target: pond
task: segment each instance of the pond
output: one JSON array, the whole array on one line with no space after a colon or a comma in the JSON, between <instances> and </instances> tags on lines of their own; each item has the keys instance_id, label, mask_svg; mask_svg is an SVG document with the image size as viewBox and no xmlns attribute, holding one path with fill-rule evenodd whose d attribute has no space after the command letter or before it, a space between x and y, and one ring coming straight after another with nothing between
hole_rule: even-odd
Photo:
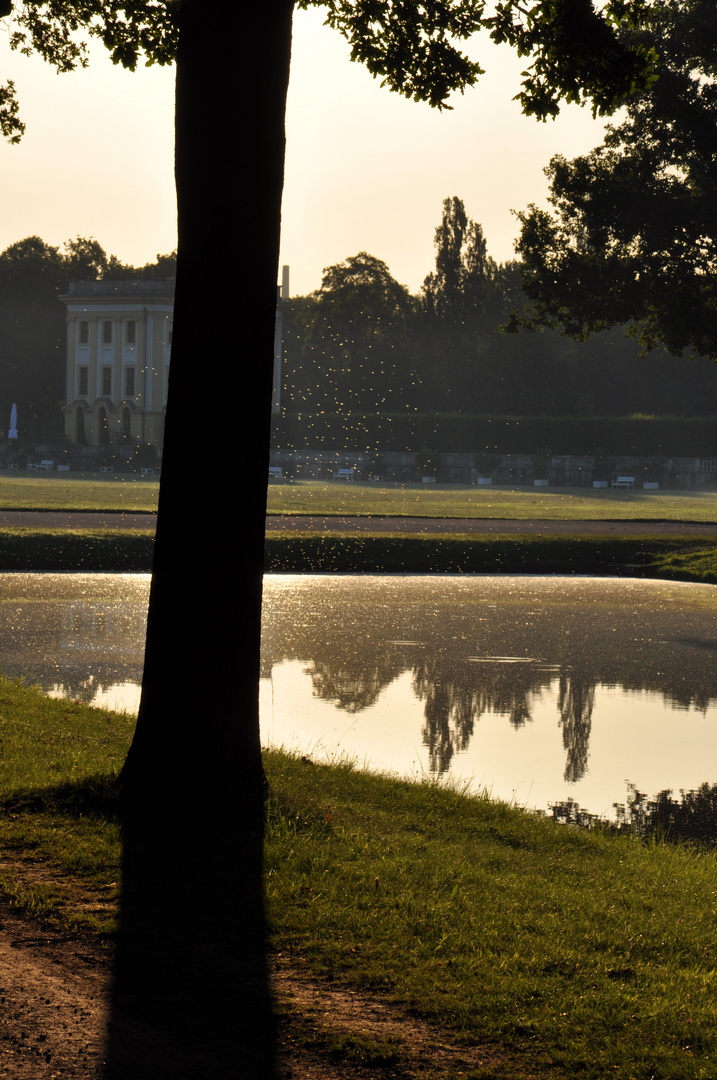
<instances>
[{"instance_id":1,"label":"pond","mask_svg":"<svg viewBox=\"0 0 717 1080\"><path fill-rule=\"evenodd\" d=\"M570 797L594 813L610 813L613 802L625 802L627 781L651 795L664 788L687 789L717 778L717 589L709 586L639 580L554 577L275 576L267 582L264 619L263 739L310 752L314 758L347 755L362 763L403 774L451 777L491 791L496 797L541 808Z\"/></svg>"},{"instance_id":2,"label":"pond","mask_svg":"<svg viewBox=\"0 0 717 1080\"><path fill-rule=\"evenodd\" d=\"M263 742L292 747L317 759L348 756L363 764L405 775L447 777L527 806L543 807L569 797L595 813L609 813L614 801L625 802L627 781L652 795L663 788L688 789L717 778L717 589L709 586L628 579L598 579L567 577L268 575L265 581L261 700ZM137 711L149 583L149 575L0 574L0 664L5 674L22 676L54 694Z\"/></svg>"}]
</instances>

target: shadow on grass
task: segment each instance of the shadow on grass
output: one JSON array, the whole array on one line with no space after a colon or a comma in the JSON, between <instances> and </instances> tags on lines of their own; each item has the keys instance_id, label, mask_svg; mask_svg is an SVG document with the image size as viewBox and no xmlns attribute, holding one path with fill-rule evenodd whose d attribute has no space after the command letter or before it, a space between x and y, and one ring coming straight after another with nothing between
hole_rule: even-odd
<instances>
[{"instance_id":1,"label":"shadow on grass","mask_svg":"<svg viewBox=\"0 0 717 1080\"><path fill-rule=\"evenodd\" d=\"M236 823L209 822L200 810L195 821L166 818L166 827L147 828L143 822L125 823L123 828L122 883L103 1080L270 1080L274 1075L274 1016L268 976L262 876L263 838L260 831L237 830ZM55 814L60 817L120 819L120 799L115 775L98 774L74 783L64 783L51 788L13 792L0 805L14 814Z\"/></svg>"},{"instance_id":2,"label":"shadow on grass","mask_svg":"<svg viewBox=\"0 0 717 1080\"><path fill-rule=\"evenodd\" d=\"M83 817L95 817L113 821L119 821L119 794L116 775L112 773L97 773L75 782L67 782L51 787L39 789L17 790L5 797L0 803L1 809L15 813L56 813L78 818Z\"/></svg>"}]
</instances>

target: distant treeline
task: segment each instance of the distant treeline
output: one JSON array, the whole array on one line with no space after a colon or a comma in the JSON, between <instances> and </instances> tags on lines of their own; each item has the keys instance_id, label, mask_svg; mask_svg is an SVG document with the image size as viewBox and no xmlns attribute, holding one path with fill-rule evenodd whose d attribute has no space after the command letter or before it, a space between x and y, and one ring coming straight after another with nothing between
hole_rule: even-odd
<instances>
[{"instance_id":1,"label":"distant treeline","mask_svg":"<svg viewBox=\"0 0 717 1080\"><path fill-rule=\"evenodd\" d=\"M546 448L553 454L593 455L597 454L669 457L717 457L717 417L529 417L441 414L394 413L390 414L307 414L285 414L275 419L273 443L276 448L302 450L348 450L374 452L415 452L429 447L443 453L498 454L517 453L534 454Z\"/></svg>"},{"instance_id":2,"label":"distant treeline","mask_svg":"<svg viewBox=\"0 0 717 1080\"><path fill-rule=\"evenodd\" d=\"M513 334L502 331L511 314L525 307L518 261L498 265L487 253L481 227L467 217L461 199L445 199L442 222L436 231L436 267L426 278L418 296L413 296L393 278L385 262L363 252L325 270L321 288L311 295L292 299L285 317L282 407L287 413L438 413L486 416L610 417L643 414L687 417L717 415L717 369L706 357L675 357L661 349L638 357L638 347L618 326L578 343L551 330Z\"/></svg>"}]
</instances>

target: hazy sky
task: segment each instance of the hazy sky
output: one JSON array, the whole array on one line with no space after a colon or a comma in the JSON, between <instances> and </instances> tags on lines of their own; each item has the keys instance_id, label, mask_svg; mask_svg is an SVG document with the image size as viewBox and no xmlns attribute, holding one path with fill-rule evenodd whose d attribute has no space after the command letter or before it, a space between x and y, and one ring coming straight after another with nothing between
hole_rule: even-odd
<instances>
[{"instance_id":1,"label":"hazy sky","mask_svg":"<svg viewBox=\"0 0 717 1080\"><path fill-rule=\"evenodd\" d=\"M296 12L287 126L287 157L281 262L290 264L292 294L309 292L320 285L322 268L364 250L386 261L395 277L415 292L433 265L433 236L445 197L457 195L464 200L468 214L483 225L490 252L499 262L512 257L517 224L509 211L543 200L548 186L542 171L553 152L574 156L600 142L601 130L587 110L571 107L553 124L524 118L512 98L519 89L521 64L512 53L477 38L471 50L487 70L478 87L453 100L454 111L442 113L392 94L348 58L348 45L338 33L322 25L322 9ZM173 74L170 69L144 68L132 74L114 67L100 47L94 47L89 69L61 77L40 61L15 55L1 40L8 27L0 24L1 76L15 78L28 131L19 147L0 144L0 249L32 233L55 245L77 235L92 236L124 261L140 264L176 246L176 230L172 162L173 118Z\"/></svg>"}]
</instances>

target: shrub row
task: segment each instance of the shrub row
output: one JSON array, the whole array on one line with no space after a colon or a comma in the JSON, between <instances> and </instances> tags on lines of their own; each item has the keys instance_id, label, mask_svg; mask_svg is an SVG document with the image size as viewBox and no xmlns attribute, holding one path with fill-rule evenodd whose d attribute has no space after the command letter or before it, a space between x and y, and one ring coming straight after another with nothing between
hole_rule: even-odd
<instances>
[{"instance_id":1,"label":"shrub row","mask_svg":"<svg viewBox=\"0 0 717 1080\"><path fill-rule=\"evenodd\" d=\"M325 414L287 414L274 420L273 447L279 450L343 450L369 452L415 452L428 447L447 453L534 453L541 448L549 448L553 454L594 454L598 449L608 454L639 456L717 457L717 417L678 418L672 417L526 417L429 414Z\"/></svg>"}]
</instances>

